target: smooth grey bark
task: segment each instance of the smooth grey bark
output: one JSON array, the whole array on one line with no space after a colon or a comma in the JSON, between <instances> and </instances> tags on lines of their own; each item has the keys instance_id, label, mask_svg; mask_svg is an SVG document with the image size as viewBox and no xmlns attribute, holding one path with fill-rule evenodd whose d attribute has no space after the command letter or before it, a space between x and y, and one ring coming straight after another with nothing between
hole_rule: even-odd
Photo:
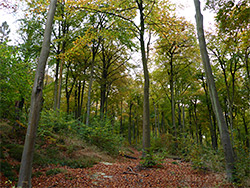
<instances>
[{"instance_id":1,"label":"smooth grey bark","mask_svg":"<svg viewBox=\"0 0 250 188\"><path fill-rule=\"evenodd\" d=\"M19 172L18 187L31 187L31 183L32 165L33 158L35 146L35 142L37 130L38 123L40 118L40 112L42 104L42 95L44 76L46 63L49 55L50 49L50 43L52 27L54 17L56 9L57 0L51 0L47 18L42 47L37 68L32 92L30 110L28 125L22 157L20 170Z\"/></svg>"},{"instance_id":2,"label":"smooth grey bark","mask_svg":"<svg viewBox=\"0 0 250 188\"><path fill-rule=\"evenodd\" d=\"M144 89L143 116L143 146L144 154L142 155L145 155L145 151L149 150L150 146L150 120L149 92L149 84L150 86L149 79L149 73L148 69L146 51L144 39L145 29L145 17L144 13L143 0L136 0L136 2L138 6L140 18L140 28L139 32L140 38L139 36L141 53L143 67L144 77Z\"/></svg>"},{"instance_id":3,"label":"smooth grey bark","mask_svg":"<svg viewBox=\"0 0 250 188\"><path fill-rule=\"evenodd\" d=\"M206 48L206 44L205 39L203 27L203 17L200 10L200 1L198 0L194 0L195 7L196 11L196 20L198 37L199 41L200 51L204 68L209 89L213 109L218 123L220 134L221 139L221 143L223 147L226 161L226 171L228 180L231 181L233 180L234 160L233 149L231 144L229 132L226 123L219 101L218 94L215 85L209 58L208 53Z\"/></svg>"},{"instance_id":4,"label":"smooth grey bark","mask_svg":"<svg viewBox=\"0 0 250 188\"><path fill-rule=\"evenodd\" d=\"M101 41L100 40L99 38L96 44L96 41L93 42L92 47L92 58L90 68L90 76L88 92L87 108L86 119L86 124L88 127L89 123L90 114L91 100L91 94L93 81L94 71L94 66L95 60L99 47Z\"/></svg>"}]
</instances>

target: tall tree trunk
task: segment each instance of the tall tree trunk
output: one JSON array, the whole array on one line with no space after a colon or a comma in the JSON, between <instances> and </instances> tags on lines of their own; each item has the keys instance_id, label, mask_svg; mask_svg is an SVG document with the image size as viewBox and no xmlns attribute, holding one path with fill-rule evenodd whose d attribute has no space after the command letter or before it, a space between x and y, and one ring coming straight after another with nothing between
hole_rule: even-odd
<instances>
[{"instance_id":1,"label":"tall tree trunk","mask_svg":"<svg viewBox=\"0 0 250 188\"><path fill-rule=\"evenodd\" d=\"M34 153L37 128L39 121L40 117L40 113L42 102L42 95L44 76L45 68L47 60L49 55L50 49L50 43L52 27L54 16L56 10L56 6L57 0L51 0L47 18L42 47L36 72L34 84L32 92L30 110L29 118L28 127L26 135L24 147L19 174L18 187L26 188L31 186L32 162Z\"/></svg>"},{"instance_id":2,"label":"tall tree trunk","mask_svg":"<svg viewBox=\"0 0 250 188\"><path fill-rule=\"evenodd\" d=\"M57 108L57 101L58 97L57 99L58 89L58 81L59 67L60 61L59 56L56 61L56 66L55 79L54 94L54 110L58 109ZM58 52L57 52L58 54L60 53Z\"/></svg>"},{"instance_id":3,"label":"tall tree trunk","mask_svg":"<svg viewBox=\"0 0 250 188\"><path fill-rule=\"evenodd\" d=\"M175 139L177 142L177 131L175 119L175 106L174 91L174 85L173 70L173 63L172 58L171 56L170 65L170 84L171 100L171 109L172 125L174 128L174 133Z\"/></svg>"},{"instance_id":4,"label":"tall tree trunk","mask_svg":"<svg viewBox=\"0 0 250 188\"><path fill-rule=\"evenodd\" d=\"M123 98L121 101L121 113L120 117L121 115L120 120L120 135L124 134L123 133Z\"/></svg>"},{"instance_id":5,"label":"tall tree trunk","mask_svg":"<svg viewBox=\"0 0 250 188\"><path fill-rule=\"evenodd\" d=\"M132 120L132 116L131 118L132 114L132 108L133 104L131 100L130 102L129 109L129 119L128 134L128 141L131 146L131 134Z\"/></svg>"},{"instance_id":6,"label":"tall tree trunk","mask_svg":"<svg viewBox=\"0 0 250 188\"><path fill-rule=\"evenodd\" d=\"M190 106L188 110L189 114L189 128L191 135L192 139L194 139L193 130L191 126L192 124L192 110Z\"/></svg>"},{"instance_id":7,"label":"tall tree trunk","mask_svg":"<svg viewBox=\"0 0 250 188\"><path fill-rule=\"evenodd\" d=\"M74 98L75 108L75 119L77 119L78 110L77 103L77 94L78 96L77 87L77 82L75 85L75 94Z\"/></svg>"},{"instance_id":8,"label":"tall tree trunk","mask_svg":"<svg viewBox=\"0 0 250 188\"><path fill-rule=\"evenodd\" d=\"M69 114L69 108L70 100L69 102L71 94L74 87L76 78L74 77L73 76L73 81L70 89L68 88L69 86L69 82L68 84L69 78L69 66L67 66L67 70L65 80L65 92L66 96L67 110L67 114Z\"/></svg>"},{"instance_id":9,"label":"tall tree trunk","mask_svg":"<svg viewBox=\"0 0 250 188\"><path fill-rule=\"evenodd\" d=\"M80 116L82 117L82 113L83 103L84 92L85 86L85 80L84 78L83 83L81 93L80 105L79 112ZM80 119L82 120L84 118ZM85 71L84 72L85 74Z\"/></svg>"},{"instance_id":10,"label":"tall tree trunk","mask_svg":"<svg viewBox=\"0 0 250 188\"><path fill-rule=\"evenodd\" d=\"M156 139L157 137L157 110L155 102L153 100L154 111L155 115L154 113L155 117L155 126L153 131L154 131L153 135L154 135Z\"/></svg>"},{"instance_id":11,"label":"tall tree trunk","mask_svg":"<svg viewBox=\"0 0 250 188\"><path fill-rule=\"evenodd\" d=\"M161 132L159 120L159 111L158 106L156 106L157 112L157 129L160 137Z\"/></svg>"},{"instance_id":12,"label":"tall tree trunk","mask_svg":"<svg viewBox=\"0 0 250 188\"><path fill-rule=\"evenodd\" d=\"M136 137L136 133L135 120L135 112L133 112L132 115L133 119L132 122L133 136L133 140L135 143Z\"/></svg>"},{"instance_id":13,"label":"tall tree trunk","mask_svg":"<svg viewBox=\"0 0 250 188\"><path fill-rule=\"evenodd\" d=\"M165 115L163 110L162 109L161 118L161 124L162 132L165 133L166 133L165 122Z\"/></svg>"},{"instance_id":14,"label":"tall tree trunk","mask_svg":"<svg viewBox=\"0 0 250 188\"><path fill-rule=\"evenodd\" d=\"M195 123L196 131L196 141L198 145L199 143L199 133L198 135L199 129L197 119L197 115L196 111L197 105L197 101L195 98L194 106L194 110L193 108L194 112L193 117Z\"/></svg>"},{"instance_id":15,"label":"tall tree trunk","mask_svg":"<svg viewBox=\"0 0 250 188\"><path fill-rule=\"evenodd\" d=\"M186 105L182 104L182 132L184 135L185 131L185 106Z\"/></svg>"},{"instance_id":16,"label":"tall tree trunk","mask_svg":"<svg viewBox=\"0 0 250 188\"><path fill-rule=\"evenodd\" d=\"M57 101L57 109L59 112L60 108L61 96L62 85L62 81L63 67L64 61L62 58L60 65L60 72L58 84L58 88Z\"/></svg>"},{"instance_id":17,"label":"tall tree trunk","mask_svg":"<svg viewBox=\"0 0 250 188\"><path fill-rule=\"evenodd\" d=\"M91 95L92 87L94 72L94 68L95 58L99 48L100 42L100 38L96 44L96 41L93 42L92 47L92 58L90 70L90 78L89 82L88 95L87 106L86 123L87 127L89 124L90 113L91 99Z\"/></svg>"},{"instance_id":18,"label":"tall tree trunk","mask_svg":"<svg viewBox=\"0 0 250 188\"><path fill-rule=\"evenodd\" d=\"M105 106L106 95L107 85L107 78L108 74L106 58L104 49L104 45L102 42L102 72L100 84L100 96L101 94L100 99L100 117L102 120L104 116Z\"/></svg>"},{"instance_id":19,"label":"tall tree trunk","mask_svg":"<svg viewBox=\"0 0 250 188\"><path fill-rule=\"evenodd\" d=\"M77 107L78 107L77 114L77 118L78 120L81 116L80 112L81 110L81 90L82 84L80 79L78 82L78 92Z\"/></svg>"},{"instance_id":20,"label":"tall tree trunk","mask_svg":"<svg viewBox=\"0 0 250 188\"><path fill-rule=\"evenodd\" d=\"M178 119L179 131L182 132L182 124L181 121L182 123L181 114L181 108L179 100L178 102Z\"/></svg>"},{"instance_id":21,"label":"tall tree trunk","mask_svg":"<svg viewBox=\"0 0 250 188\"><path fill-rule=\"evenodd\" d=\"M226 160L226 171L228 180L233 180L234 160L233 149L231 143L229 134L228 130L222 110L220 105L217 91L215 85L209 58L208 53L206 48L206 44L205 39L203 27L203 17L200 10L200 1L198 0L194 0L194 2L196 10L196 16L197 30L199 42L201 57L202 55L202 60L205 71L207 81L210 93L210 96L213 108L216 118L218 122L220 133L222 146L223 146L225 158Z\"/></svg>"},{"instance_id":22,"label":"tall tree trunk","mask_svg":"<svg viewBox=\"0 0 250 188\"><path fill-rule=\"evenodd\" d=\"M86 120L86 124L88 127L89 123L90 112L91 98L91 94L93 79L94 70L93 65L94 62L92 61L90 73L89 85L88 92L87 108Z\"/></svg>"},{"instance_id":23,"label":"tall tree trunk","mask_svg":"<svg viewBox=\"0 0 250 188\"><path fill-rule=\"evenodd\" d=\"M249 141L248 134L249 134L248 131L248 127L245 117L245 109L242 114L243 121L244 125L245 133L245 143L247 148L250 149Z\"/></svg>"},{"instance_id":24,"label":"tall tree trunk","mask_svg":"<svg viewBox=\"0 0 250 188\"><path fill-rule=\"evenodd\" d=\"M142 62L143 66L144 78L144 89L143 116L143 151L144 149L143 155L145 155L145 153L150 147L150 119L149 92L149 84L150 86L149 79L149 75L147 61L146 51L144 39L145 27L145 17L144 13L143 0L136 0L136 2L138 6L140 18L140 31L139 29L140 35L140 46Z\"/></svg>"}]
</instances>

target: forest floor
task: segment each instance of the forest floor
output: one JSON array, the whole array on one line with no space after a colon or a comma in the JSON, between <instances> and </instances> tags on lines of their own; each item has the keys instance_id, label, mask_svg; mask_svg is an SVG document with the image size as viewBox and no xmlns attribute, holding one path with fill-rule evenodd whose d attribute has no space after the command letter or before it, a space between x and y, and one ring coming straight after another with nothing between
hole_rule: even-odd
<instances>
[{"instance_id":1,"label":"forest floor","mask_svg":"<svg viewBox=\"0 0 250 188\"><path fill-rule=\"evenodd\" d=\"M118 188L127 187L131 187L135 188L144 187L200 187L234 187L231 183L226 182L224 174L214 172L207 170L201 171L194 170L189 162L185 162L181 160L175 160L171 158L166 158L160 166L152 168L143 168L140 164L140 159L141 153L131 147L129 155L130 155L138 159L128 159L121 156L111 162L99 162L93 166L86 168L70 168L66 166L59 166L53 165L42 168L34 168L34 174L40 174L32 177L32 186L37 188L42 187L42 188L49 187L120 187ZM11 182L3 176L1 176L1 180L0 187L12 187L17 182Z\"/></svg>"}]
</instances>

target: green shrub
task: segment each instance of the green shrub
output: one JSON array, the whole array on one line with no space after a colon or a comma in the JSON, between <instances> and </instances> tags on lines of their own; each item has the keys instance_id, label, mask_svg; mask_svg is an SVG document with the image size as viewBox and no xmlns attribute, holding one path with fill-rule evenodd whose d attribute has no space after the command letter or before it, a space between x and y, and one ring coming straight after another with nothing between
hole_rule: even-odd
<instances>
[{"instance_id":1,"label":"green shrub","mask_svg":"<svg viewBox=\"0 0 250 188\"><path fill-rule=\"evenodd\" d=\"M237 159L235 165L235 174L234 181L239 185L237 186L248 187L250 186L249 178L250 180L250 161L250 157L249 152L247 148L242 148L244 147L240 146L235 150L237 157Z\"/></svg>"},{"instance_id":2,"label":"green shrub","mask_svg":"<svg viewBox=\"0 0 250 188\"><path fill-rule=\"evenodd\" d=\"M118 155L119 153L119 148L120 148L123 141L123 138L118 135L114 133L115 131L111 124L107 121L105 122L96 120L95 118L89 127L83 124L80 128L78 126L78 132L82 138L83 138L90 143L96 146L102 150L107 152L112 155Z\"/></svg>"},{"instance_id":3,"label":"green shrub","mask_svg":"<svg viewBox=\"0 0 250 188\"><path fill-rule=\"evenodd\" d=\"M60 163L60 165L64 166L68 166L72 168L84 168L91 167L99 161L97 159L85 156L84 156L77 159L72 159L62 160Z\"/></svg>"},{"instance_id":4,"label":"green shrub","mask_svg":"<svg viewBox=\"0 0 250 188\"><path fill-rule=\"evenodd\" d=\"M47 110L43 111L42 110L40 123L38 129L38 135L42 137L51 136L53 135L53 133L63 132L64 134L70 132L69 130L72 130L72 127L74 127L77 125L77 121L73 119L73 117L64 112L57 112L53 110L47 111L45 111Z\"/></svg>"},{"instance_id":5,"label":"green shrub","mask_svg":"<svg viewBox=\"0 0 250 188\"><path fill-rule=\"evenodd\" d=\"M40 177L43 173L39 171L38 171L34 173L33 172L32 177Z\"/></svg>"},{"instance_id":6,"label":"green shrub","mask_svg":"<svg viewBox=\"0 0 250 188\"><path fill-rule=\"evenodd\" d=\"M189 143L183 150L183 154L185 155L185 159L192 162L192 167L195 169L204 171L209 169L216 172L224 170L224 157L222 149L219 149L216 151L210 147L198 145L196 144L191 144Z\"/></svg>"},{"instance_id":7,"label":"green shrub","mask_svg":"<svg viewBox=\"0 0 250 188\"><path fill-rule=\"evenodd\" d=\"M16 160L18 160L20 163L21 161L23 149L23 146L22 145L14 144L9 144L5 146L5 147L10 150L8 152L10 156Z\"/></svg>"},{"instance_id":8,"label":"green shrub","mask_svg":"<svg viewBox=\"0 0 250 188\"><path fill-rule=\"evenodd\" d=\"M143 158L142 156L142 161L139 163L144 167L149 168L156 167L160 167L162 162L162 159L157 155L153 153L153 149L151 147L150 150L145 152L145 156Z\"/></svg>"},{"instance_id":9,"label":"green shrub","mask_svg":"<svg viewBox=\"0 0 250 188\"><path fill-rule=\"evenodd\" d=\"M0 164L0 168L1 166L0 170L4 175L6 177L10 180L12 181L16 181L17 180L17 176L15 172L14 171L14 167L5 161L1 161Z\"/></svg>"},{"instance_id":10,"label":"green shrub","mask_svg":"<svg viewBox=\"0 0 250 188\"><path fill-rule=\"evenodd\" d=\"M57 174L62 173L66 173L67 171L67 170L59 168L53 168L55 169L51 169L47 171L46 172L46 176L56 175Z\"/></svg>"}]
</instances>

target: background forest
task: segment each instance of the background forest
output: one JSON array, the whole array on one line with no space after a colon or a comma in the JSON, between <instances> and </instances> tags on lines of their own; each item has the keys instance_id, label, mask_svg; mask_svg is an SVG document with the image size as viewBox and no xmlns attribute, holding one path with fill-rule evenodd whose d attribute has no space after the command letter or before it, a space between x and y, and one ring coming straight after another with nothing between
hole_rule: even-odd
<instances>
[{"instance_id":1,"label":"background forest","mask_svg":"<svg viewBox=\"0 0 250 188\"><path fill-rule=\"evenodd\" d=\"M150 161L167 156L176 156L192 162L194 168L224 171L225 163L218 124L209 95L209 90L201 59L195 26L176 13L176 5L166 0L160 1L138 0L82 1L58 0L51 34L50 53L47 63L43 85L42 109L37 134L37 151L41 146L52 144L46 151L35 153L34 164L40 165L53 164L65 164L70 166L79 167L94 163L91 159L65 160L54 151L62 148L72 152L81 146L72 141L68 146L65 139L82 140L113 156L117 155L127 147L132 146L140 150L150 145ZM218 95L229 133L235 159L235 181L240 185L247 185L249 176L249 165L250 86L250 1L207 0L205 8L215 13L216 26L214 30L205 33L208 51ZM20 37L18 44L13 45L9 36L10 30L7 22L0 23L0 89L1 159L2 173L7 172L8 164L5 160L7 151L12 157L20 161L29 117L30 101L39 56L41 51L49 1L26 0L20 2L25 8L25 15L18 20L19 28L16 34ZM16 7L7 1L0 7L12 13ZM145 131L144 125L148 125L150 131ZM5 176L12 177L11 170ZM59 147L54 149L53 144Z\"/></svg>"}]
</instances>

